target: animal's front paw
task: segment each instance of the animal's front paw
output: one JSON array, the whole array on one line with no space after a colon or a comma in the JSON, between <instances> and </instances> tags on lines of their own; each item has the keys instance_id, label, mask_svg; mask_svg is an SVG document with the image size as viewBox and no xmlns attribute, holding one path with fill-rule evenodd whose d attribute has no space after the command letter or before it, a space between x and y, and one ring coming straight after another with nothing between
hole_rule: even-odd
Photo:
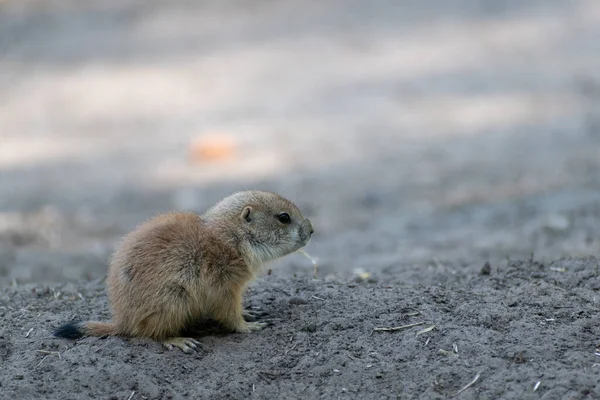
<instances>
[{"instance_id":1,"label":"animal's front paw","mask_svg":"<svg viewBox=\"0 0 600 400\"><path fill-rule=\"evenodd\" d=\"M194 339L181 337L173 337L168 339L167 339L162 342L165 347L169 350L171 350L175 347L180 348L184 352L189 354L196 350L198 346L202 344Z\"/></svg>"},{"instance_id":2,"label":"animal's front paw","mask_svg":"<svg viewBox=\"0 0 600 400\"><path fill-rule=\"evenodd\" d=\"M238 325L235 329L236 332L241 333L249 333L259 331L268 326L268 324L260 322L248 322L244 321L243 323L238 324Z\"/></svg>"},{"instance_id":3,"label":"animal's front paw","mask_svg":"<svg viewBox=\"0 0 600 400\"><path fill-rule=\"evenodd\" d=\"M253 322L257 320L257 319L261 317L268 316L269 314L268 312L245 309L242 313L243 316L246 321Z\"/></svg>"}]
</instances>

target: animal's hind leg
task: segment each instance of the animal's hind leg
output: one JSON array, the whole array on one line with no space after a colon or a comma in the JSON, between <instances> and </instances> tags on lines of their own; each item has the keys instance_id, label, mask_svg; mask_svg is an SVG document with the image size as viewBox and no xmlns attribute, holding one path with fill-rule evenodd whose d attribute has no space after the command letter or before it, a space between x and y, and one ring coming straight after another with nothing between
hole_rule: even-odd
<instances>
[{"instance_id":1,"label":"animal's hind leg","mask_svg":"<svg viewBox=\"0 0 600 400\"><path fill-rule=\"evenodd\" d=\"M163 344L169 351L176 347L186 353L190 353L197 349L202 344L195 339L176 336L184 330L189 319L181 310L163 310L165 311L152 313L140 321L137 325L138 336L145 336L150 337Z\"/></svg>"}]
</instances>

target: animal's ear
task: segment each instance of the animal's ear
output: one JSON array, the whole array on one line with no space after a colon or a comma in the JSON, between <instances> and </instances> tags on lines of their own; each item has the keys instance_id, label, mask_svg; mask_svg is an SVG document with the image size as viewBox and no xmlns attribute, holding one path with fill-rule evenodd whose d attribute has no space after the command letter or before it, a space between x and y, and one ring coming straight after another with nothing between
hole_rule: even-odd
<instances>
[{"instance_id":1,"label":"animal's ear","mask_svg":"<svg viewBox=\"0 0 600 400\"><path fill-rule=\"evenodd\" d=\"M252 208L251 206L246 206L242 212L241 216L247 223L251 222L252 218L251 216Z\"/></svg>"}]
</instances>

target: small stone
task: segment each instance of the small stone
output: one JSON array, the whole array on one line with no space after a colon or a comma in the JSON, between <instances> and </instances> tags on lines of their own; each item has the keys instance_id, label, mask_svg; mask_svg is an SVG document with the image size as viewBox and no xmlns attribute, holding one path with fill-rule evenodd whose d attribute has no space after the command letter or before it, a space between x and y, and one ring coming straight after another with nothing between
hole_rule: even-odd
<instances>
[{"instance_id":1,"label":"small stone","mask_svg":"<svg viewBox=\"0 0 600 400\"><path fill-rule=\"evenodd\" d=\"M316 324L314 323L312 323L307 325L301 330L308 332L315 332L317 328Z\"/></svg>"},{"instance_id":2,"label":"small stone","mask_svg":"<svg viewBox=\"0 0 600 400\"><path fill-rule=\"evenodd\" d=\"M295 305L302 305L310 303L305 299L301 297L293 297L289 299L289 303Z\"/></svg>"},{"instance_id":3,"label":"small stone","mask_svg":"<svg viewBox=\"0 0 600 400\"><path fill-rule=\"evenodd\" d=\"M379 379L383 378L383 374L381 373L376 373L375 377L378 379Z\"/></svg>"},{"instance_id":4,"label":"small stone","mask_svg":"<svg viewBox=\"0 0 600 400\"><path fill-rule=\"evenodd\" d=\"M484 266L482 267L480 271L480 275L490 275L491 273L491 266L489 262L485 262Z\"/></svg>"}]
</instances>

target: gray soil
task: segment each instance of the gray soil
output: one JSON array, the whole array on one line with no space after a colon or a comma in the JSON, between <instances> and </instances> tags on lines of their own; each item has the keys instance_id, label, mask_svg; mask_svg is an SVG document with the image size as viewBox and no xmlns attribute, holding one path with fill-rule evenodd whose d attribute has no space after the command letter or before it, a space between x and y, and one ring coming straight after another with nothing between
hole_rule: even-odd
<instances>
[{"instance_id":1,"label":"gray soil","mask_svg":"<svg viewBox=\"0 0 600 400\"><path fill-rule=\"evenodd\" d=\"M597 0L561 1L292 1L172 1L0 0L0 377L0 399L353 398L580 399L600 397L600 298L600 4ZM166 350L150 340L113 337L70 341L51 337L52 329L69 320L111 319L104 284L107 261L122 234L154 214L174 209L204 210L230 192L251 188L274 190L295 201L314 222L316 233L307 251L320 262L316 280L309 261L296 253L278 261L248 291L246 306L265 312L270 327L249 335L229 334L210 321L201 321L188 332L203 343L202 349L192 355ZM191 141L224 133L238 144L232 161L192 164L187 160ZM374 328L404 327L390 332Z\"/></svg>"}]
</instances>

